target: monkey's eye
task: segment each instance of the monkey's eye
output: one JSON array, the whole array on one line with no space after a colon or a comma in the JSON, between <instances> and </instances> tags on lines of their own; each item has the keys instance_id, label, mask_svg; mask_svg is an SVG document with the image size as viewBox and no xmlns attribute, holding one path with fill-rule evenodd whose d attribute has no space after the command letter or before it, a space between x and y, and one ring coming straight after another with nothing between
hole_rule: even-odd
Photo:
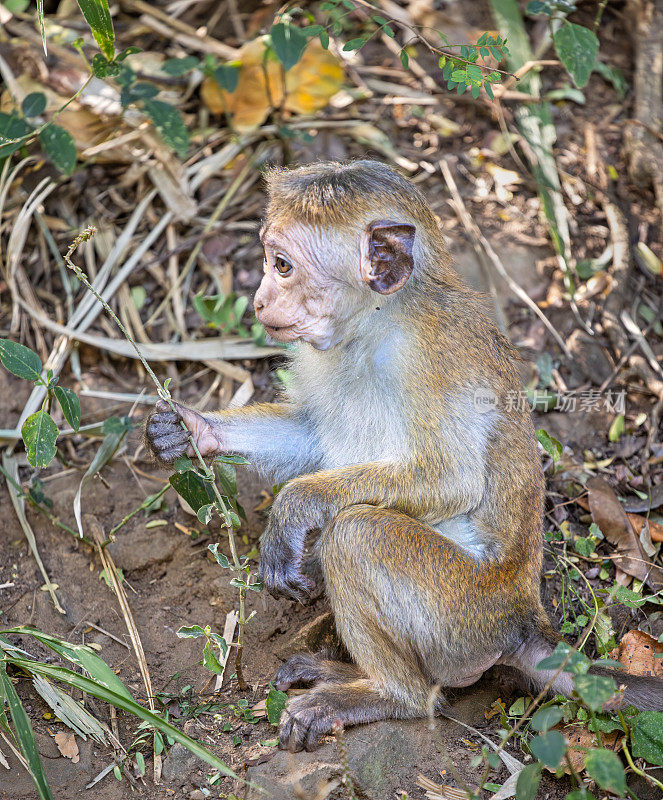
<instances>
[{"instance_id":1,"label":"monkey's eye","mask_svg":"<svg viewBox=\"0 0 663 800\"><path fill-rule=\"evenodd\" d=\"M292 272L293 268L292 264L291 264L283 258L278 255L275 260L275 268L281 276L287 276Z\"/></svg>"}]
</instances>

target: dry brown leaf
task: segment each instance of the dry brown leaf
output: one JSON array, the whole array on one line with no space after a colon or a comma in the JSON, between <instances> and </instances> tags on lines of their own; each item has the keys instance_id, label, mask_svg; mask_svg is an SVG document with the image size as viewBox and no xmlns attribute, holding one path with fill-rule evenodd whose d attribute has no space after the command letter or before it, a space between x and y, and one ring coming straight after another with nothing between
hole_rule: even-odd
<instances>
[{"instance_id":1,"label":"dry brown leaf","mask_svg":"<svg viewBox=\"0 0 663 800\"><path fill-rule=\"evenodd\" d=\"M254 705L251 709L254 715L259 718L263 718L267 716L266 703L266 699L263 699Z\"/></svg>"},{"instance_id":2,"label":"dry brown leaf","mask_svg":"<svg viewBox=\"0 0 663 800\"><path fill-rule=\"evenodd\" d=\"M627 672L634 675L663 677L663 660L660 656L663 652L663 644L647 633L639 630L631 630L624 635L617 648L610 653L611 658L619 660L625 667ZM614 675L618 681L618 674ZM659 657L655 658L658 653Z\"/></svg>"},{"instance_id":3,"label":"dry brown leaf","mask_svg":"<svg viewBox=\"0 0 663 800\"><path fill-rule=\"evenodd\" d=\"M587 750L600 746L595 733L590 732L586 726L567 726L559 725L554 728L560 730L568 742L568 756L575 772L579 774L584 770ZM617 742L619 733L615 731L607 734L602 734L602 746L617 751L621 750L621 742ZM568 775L570 771L568 764L564 762L564 772Z\"/></svg>"},{"instance_id":4,"label":"dry brown leaf","mask_svg":"<svg viewBox=\"0 0 663 800\"><path fill-rule=\"evenodd\" d=\"M208 78L202 83L201 94L203 102L214 113L226 112L231 115L234 127L240 131L252 130L262 124L272 109L282 105L285 110L300 114L312 114L323 108L341 87L344 76L344 71L339 61L329 50L325 50L316 38L310 42L299 62L285 74L286 97L283 101L283 74L281 64L273 59L269 58L263 68L263 62L266 44L263 39L259 38L245 44L238 55L241 62L238 86L232 94L225 92L214 79Z\"/></svg>"},{"instance_id":5,"label":"dry brown leaf","mask_svg":"<svg viewBox=\"0 0 663 800\"><path fill-rule=\"evenodd\" d=\"M56 744L62 756L71 759L72 763L76 763L80 760L79 750L73 733L59 732L54 737Z\"/></svg>"},{"instance_id":6,"label":"dry brown leaf","mask_svg":"<svg viewBox=\"0 0 663 800\"><path fill-rule=\"evenodd\" d=\"M635 534L639 537L643 527L648 523L649 525L649 533L653 542L663 542L663 524L654 522L641 515L627 512L627 516L633 527Z\"/></svg>"},{"instance_id":7,"label":"dry brown leaf","mask_svg":"<svg viewBox=\"0 0 663 800\"><path fill-rule=\"evenodd\" d=\"M611 486L601 477L596 476L590 479L587 483L589 505L593 520L598 526L608 541L617 547L617 551L612 558L616 565L624 572L640 580L645 581L655 590L663 587L663 569L649 560L623 508Z\"/></svg>"}]
</instances>

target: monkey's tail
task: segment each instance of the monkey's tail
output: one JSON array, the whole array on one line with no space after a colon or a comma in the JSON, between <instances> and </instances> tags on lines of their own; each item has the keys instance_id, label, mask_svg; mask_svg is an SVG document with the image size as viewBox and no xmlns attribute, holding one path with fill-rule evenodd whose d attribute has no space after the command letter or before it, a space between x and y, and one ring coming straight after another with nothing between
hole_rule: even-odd
<instances>
[{"instance_id":1,"label":"monkey's tail","mask_svg":"<svg viewBox=\"0 0 663 800\"><path fill-rule=\"evenodd\" d=\"M573 689L573 676L567 672L560 672L556 675L557 670L539 670L535 667L542 659L552 654L558 643L564 641L563 637L556 633L545 615L539 618L537 627L516 651L502 662L516 668L523 673L538 691L550 683L551 691L571 697ZM663 679L655 677L647 677L628 674L624 671L592 666L588 672L593 675L609 677L614 679L619 687L625 687L621 696L616 702L610 701L606 706L606 710L631 705L641 710L663 711Z\"/></svg>"}]
</instances>

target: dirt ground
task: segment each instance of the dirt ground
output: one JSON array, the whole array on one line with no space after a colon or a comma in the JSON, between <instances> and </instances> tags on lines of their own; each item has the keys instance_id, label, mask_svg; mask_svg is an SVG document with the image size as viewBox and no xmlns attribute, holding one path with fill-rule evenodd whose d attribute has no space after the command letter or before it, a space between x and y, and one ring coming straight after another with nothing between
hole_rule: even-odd
<instances>
[{"instance_id":1,"label":"dirt ground","mask_svg":"<svg viewBox=\"0 0 663 800\"><path fill-rule=\"evenodd\" d=\"M236 607L237 592L206 550L210 542L226 543L221 529L194 536L181 530L200 528L169 489L166 507L147 517L140 513L121 529L109 551L123 573L130 605L140 634L157 700L178 726L207 745L242 777L266 778L292 765L274 746L275 731L265 719L250 724L234 713L241 699L251 706L263 700L283 654L303 627L326 610L324 597L306 606L249 592L247 608L258 612L247 628L244 664L250 691L241 693L228 675L221 691L212 697L210 675L201 665L201 642L175 636L179 626L198 624L222 633L227 613ZM11 504L4 481L0 481L0 628L28 624L72 642L92 644L139 700L145 701L143 683L114 593L101 577L98 554L29 509L28 514L46 570L55 584L65 615L55 610ZM515 190L507 211L485 178L485 162L495 159L503 169L521 170L508 153L495 157L491 150L499 129L496 119L468 98L442 95L439 110L460 128L440 141L425 116L403 104L380 110L398 152L409 158L454 156L464 181L461 190L469 211L503 259L516 281L538 302L562 284L531 182ZM111 762L110 751L79 739L80 761L62 757L51 736L63 729L24 678L16 686L30 716L55 800L96 797L100 800L190 798L245 796L245 785L226 778L212 788L205 779L212 770L174 749L164 758L164 770L175 776L155 786L151 778L152 758L147 758L147 776L117 781L110 772L90 789L85 789ZM424 800L425 792L415 784L420 773L439 783L452 782L454 769L469 785L478 778L471 762L485 743L471 731L440 718L433 733L426 722L387 724L345 732L352 763L361 764L361 750L386 741L389 759L382 764L391 798L399 788L413 800ZM586 105L563 102L554 104L558 159L570 175L584 175L587 126L600 127L601 157L623 176L626 170L621 147L629 100L622 105L609 85L595 74L585 92ZM141 410L121 452L83 491L83 511L95 516L106 531L164 484L166 474L154 469L141 446ZM551 413L537 419L581 460L586 452L599 459L619 452L606 438L611 415ZM73 525L72 500L97 444L78 438L75 447L64 450L70 464L55 463L41 475L55 514ZM510 339L521 349L523 381L532 376L536 357L554 349L541 323L519 304L497 278L499 298L508 319ZM432 203L461 272L479 288L486 288L439 175L419 175L419 184ZM135 392L147 387L133 362L122 361L81 345L80 354L84 383L100 391ZM449 713L497 741L498 716L490 716L493 701L510 697L503 684L490 676L454 697ZM570 197L573 254L579 260L598 257L610 239L605 219L590 200ZM621 182L618 191L628 214L634 241L641 237L661 257L663 245L651 193ZM254 551L267 516L255 510L271 487L240 469L240 500L249 517L241 530L242 552ZM236 291L252 295L260 278L260 247L253 233L239 243L210 239L232 253ZM379 155L332 133L320 134L312 143L295 146L294 161ZM175 398L192 403L210 387L210 374L199 375L201 365L155 365L160 377L172 377ZM28 385L0 369L0 427L13 426L29 393ZM607 15L600 54L631 78L631 55L627 41L611 35L623 23L622 11ZM10 771L0 766L0 800L27 800L36 796L31 778L9 753ZM252 370L257 390L252 401L273 397L278 359L244 364ZM128 412L130 405L83 397L84 424ZM545 311L565 341L578 326L567 305L552 298ZM572 785L544 775L538 797L542 800L562 800ZM331 739L316 756L295 756L305 778L314 759L339 763L337 746ZM651 410L651 398L638 390L629 394L629 418ZM559 587L554 576L545 578L544 599L558 625L561 614L554 601ZM120 714L117 721L124 746L131 742L137 723ZM544 72L546 91L569 82L560 70ZM78 178L81 197L102 177L90 170ZM560 367L572 387L592 384L566 364ZM87 697L90 710L111 725L108 707ZM32 642L22 642L30 652L48 659L54 655ZM68 368L62 375L63 385L79 388ZM508 775L504 766L489 779L501 784ZM633 297L648 280L636 272ZM249 220L257 225L261 211L252 205ZM633 782L641 800L655 797ZM527 759L517 745L507 749L520 760ZM626 471L616 476L626 486ZM621 468L629 463L625 449ZM340 789L329 798L343 797Z\"/></svg>"}]
</instances>

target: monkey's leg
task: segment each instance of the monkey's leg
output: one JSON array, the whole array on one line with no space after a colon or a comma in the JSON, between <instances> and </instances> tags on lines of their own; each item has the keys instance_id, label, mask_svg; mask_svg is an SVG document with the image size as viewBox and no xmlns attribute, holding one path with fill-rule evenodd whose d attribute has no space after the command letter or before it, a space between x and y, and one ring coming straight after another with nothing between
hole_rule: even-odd
<instances>
[{"instance_id":1,"label":"monkey's leg","mask_svg":"<svg viewBox=\"0 0 663 800\"><path fill-rule=\"evenodd\" d=\"M521 567L481 563L426 524L393 510L358 504L342 511L325 531L318 546L324 574L326 588L340 638L362 674L357 679L342 683L320 683L288 704L280 732L280 745L294 750L313 747L320 736L331 731L335 720L350 725L390 718L426 717L433 686L470 686L511 647L523 640L523 630L537 600L530 600L522 588L501 596L498 571L510 586L523 586L517 580Z\"/></svg>"}]
</instances>

